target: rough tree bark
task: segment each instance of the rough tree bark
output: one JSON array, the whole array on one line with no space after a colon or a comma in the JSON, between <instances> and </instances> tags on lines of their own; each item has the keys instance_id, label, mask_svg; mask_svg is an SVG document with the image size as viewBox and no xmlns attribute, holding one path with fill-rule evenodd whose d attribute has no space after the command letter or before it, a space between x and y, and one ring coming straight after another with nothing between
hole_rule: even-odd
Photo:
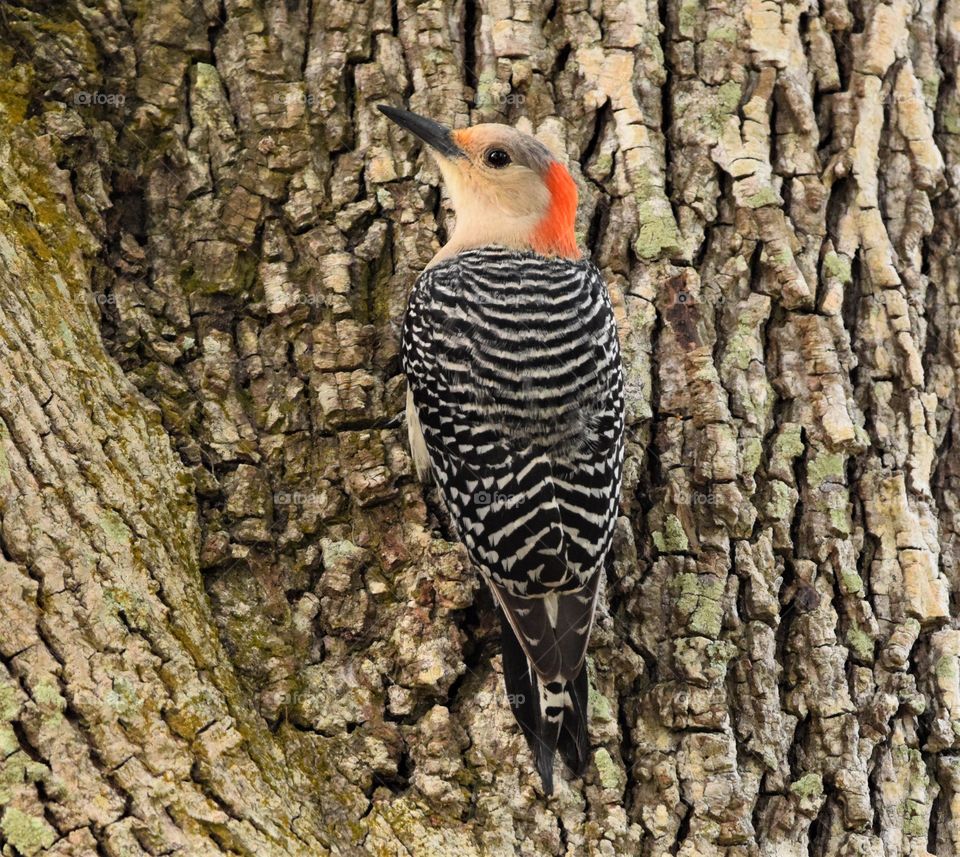
<instances>
[{"instance_id":1,"label":"rough tree bark","mask_svg":"<svg viewBox=\"0 0 960 857\"><path fill-rule=\"evenodd\" d=\"M345 0L14 0L0 7L0 839L2 855L733 855L861 857L960 853L960 146L960 0L635 0L356 2ZM433 496L414 482L402 430L396 335L407 291L449 225L434 166L371 106L383 100L451 122L516 121L568 156L582 193L581 236L610 282L622 327L630 386L629 457L614 576L608 581L590 660L593 761L589 774L545 802L502 693L493 612Z\"/></svg>"}]
</instances>

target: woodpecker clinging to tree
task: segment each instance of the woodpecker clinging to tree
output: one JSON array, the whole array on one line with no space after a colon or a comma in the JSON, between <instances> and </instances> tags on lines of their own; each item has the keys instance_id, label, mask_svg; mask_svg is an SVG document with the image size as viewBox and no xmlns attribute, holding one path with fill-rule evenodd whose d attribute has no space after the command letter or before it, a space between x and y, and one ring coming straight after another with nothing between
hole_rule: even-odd
<instances>
[{"instance_id":1,"label":"woodpecker clinging to tree","mask_svg":"<svg viewBox=\"0 0 960 857\"><path fill-rule=\"evenodd\" d=\"M574 775L582 775L588 762L586 652L600 581L609 560L623 467L624 384L618 339L609 297L598 269L578 251L574 230L578 194L571 175L539 140L503 124L483 124L455 131L407 111L381 105L381 112L425 142L437 161L456 212L456 225L451 237L416 281L403 323L401 357L408 384L407 414L412 454L421 479L432 471L459 535L493 593L501 611L503 671L511 705L533 753L546 794L552 793L554 755L557 748Z\"/></svg>"}]
</instances>

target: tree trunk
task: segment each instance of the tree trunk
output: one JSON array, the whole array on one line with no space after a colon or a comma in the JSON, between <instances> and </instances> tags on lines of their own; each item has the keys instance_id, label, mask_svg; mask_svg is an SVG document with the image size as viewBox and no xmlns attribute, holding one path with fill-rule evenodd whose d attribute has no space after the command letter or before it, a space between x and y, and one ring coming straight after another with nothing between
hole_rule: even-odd
<instances>
[{"instance_id":1,"label":"tree trunk","mask_svg":"<svg viewBox=\"0 0 960 857\"><path fill-rule=\"evenodd\" d=\"M319 0L14 0L0 7L0 841L3 856L32 855L702 855L865 857L960 854L960 94L960 0L718 0L555 0L553 4ZM397 333L408 290L451 226L437 171L412 140L373 109L385 101L455 124L515 122L567 156L581 191L580 236L609 281L621 325L630 395L628 464L613 576L607 581L590 656L592 767L546 801L503 694L494 612L435 495L415 482L404 438Z\"/></svg>"}]
</instances>

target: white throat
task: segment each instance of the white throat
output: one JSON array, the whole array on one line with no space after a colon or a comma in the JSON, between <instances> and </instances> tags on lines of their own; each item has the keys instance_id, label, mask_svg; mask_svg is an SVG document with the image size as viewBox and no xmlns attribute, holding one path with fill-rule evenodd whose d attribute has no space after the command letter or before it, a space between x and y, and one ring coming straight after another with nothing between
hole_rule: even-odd
<instances>
[{"instance_id":1,"label":"white throat","mask_svg":"<svg viewBox=\"0 0 960 857\"><path fill-rule=\"evenodd\" d=\"M446 189L455 210L456 221L454 230L448 241L432 259L428 267L469 248L496 245L529 250L532 234L549 209L550 193L542 181L531 172L505 173L497 182L485 177L473 177L450 162L438 158Z\"/></svg>"}]
</instances>

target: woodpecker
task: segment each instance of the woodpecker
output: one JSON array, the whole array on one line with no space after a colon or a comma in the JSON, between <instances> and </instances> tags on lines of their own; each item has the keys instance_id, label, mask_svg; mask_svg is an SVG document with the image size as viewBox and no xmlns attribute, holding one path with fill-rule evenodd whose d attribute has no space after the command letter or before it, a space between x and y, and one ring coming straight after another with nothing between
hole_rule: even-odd
<instances>
[{"instance_id":1,"label":"woodpecker","mask_svg":"<svg viewBox=\"0 0 960 857\"><path fill-rule=\"evenodd\" d=\"M584 774L589 760L586 653L600 582L610 560L624 461L624 380L618 338L609 295L598 268L579 251L574 230L579 193L570 173L538 139L503 124L482 124L456 130L402 109L380 105L382 113L425 143L437 163L457 217L453 233L415 282L402 325L401 362L408 383L407 418L413 462L421 480L433 475L462 543L493 594L500 615L503 671L509 703L530 747L545 793L552 794L554 758L557 749L575 777Z\"/></svg>"}]
</instances>

